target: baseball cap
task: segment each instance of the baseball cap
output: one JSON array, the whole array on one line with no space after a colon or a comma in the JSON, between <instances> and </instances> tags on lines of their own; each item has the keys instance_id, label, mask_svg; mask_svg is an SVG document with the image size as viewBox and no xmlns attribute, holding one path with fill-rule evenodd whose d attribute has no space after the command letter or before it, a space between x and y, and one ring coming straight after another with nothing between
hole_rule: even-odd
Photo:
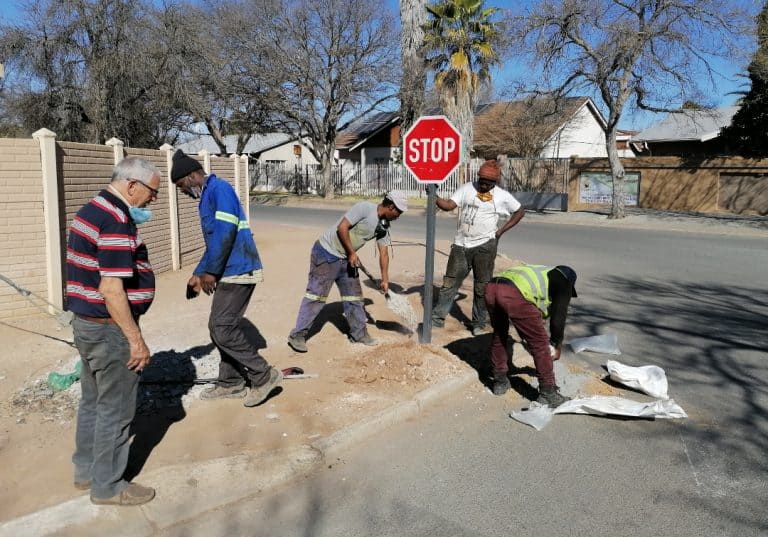
<instances>
[{"instance_id":1,"label":"baseball cap","mask_svg":"<svg viewBox=\"0 0 768 537\"><path fill-rule=\"evenodd\" d=\"M407 211L407 197L403 191L398 190L394 190L389 192L385 195L385 198L393 202L396 207L403 213Z\"/></svg>"}]
</instances>

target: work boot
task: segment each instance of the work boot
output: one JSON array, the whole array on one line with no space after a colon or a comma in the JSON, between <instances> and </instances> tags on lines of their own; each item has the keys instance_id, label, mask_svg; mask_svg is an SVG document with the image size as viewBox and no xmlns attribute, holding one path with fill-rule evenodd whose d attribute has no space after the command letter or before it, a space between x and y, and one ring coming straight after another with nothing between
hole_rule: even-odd
<instances>
[{"instance_id":1,"label":"work boot","mask_svg":"<svg viewBox=\"0 0 768 537\"><path fill-rule=\"evenodd\" d=\"M362 344L368 346L375 346L379 344L378 340L371 337L366 331L363 336L358 339L354 339L350 336L349 338L352 343L357 343Z\"/></svg>"},{"instance_id":2,"label":"work boot","mask_svg":"<svg viewBox=\"0 0 768 537\"><path fill-rule=\"evenodd\" d=\"M540 386L539 391L539 395L536 402L542 405L546 405L554 409L571 399L559 393L559 388L555 385L550 386Z\"/></svg>"},{"instance_id":3,"label":"work boot","mask_svg":"<svg viewBox=\"0 0 768 537\"><path fill-rule=\"evenodd\" d=\"M256 406L266 400L269 395L282 381L284 377L281 371L271 366L267 382L259 386L251 387L249 390L248 396L243 403L245 407L251 407Z\"/></svg>"},{"instance_id":4,"label":"work boot","mask_svg":"<svg viewBox=\"0 0 768 537\"><path fill-rule=\"evenodd\" d=\"M226 398L241 398L246 396L247 391L244 383L233 386L221 386L217 385L204 389L200 394L200 399L207 400Z\"/></svg>"},{"instance_id":5,"label":"work boot","mask_svg":"<svg viewBox=\"0 0 768 537\"><path fill-rule=\"evenodd\" d=\"M127 487L118 494L109 498L97 498L91 495L90 499L93 504L102 505L113 505L132 506L144 504L152 500L155 495L155 490L149 487L145 487L135 483L129 483Z\"/></svg>"},{"instance_id":6,"label":"work boot","mask_svg":"<svg viewBox=\"0 0 768 537\"><path fill-rule=\"evenodd\" d=\"M495 372L492 388L493 394L499 396L503 395L511 388L511 384L506 372Z\"/></svg>"},{"instance_id":7,"label":"work boot","mask_svg":"<svg viewBox=\"0 0 768 537\"><path fill-rule=\"evenodd\" d=\"M307 350L305 335L302 333L296 333L298 334L289 335L287 341L288 345L295 351L301 353L306 353L308 349Z\"/></svg>"}]
</instances>

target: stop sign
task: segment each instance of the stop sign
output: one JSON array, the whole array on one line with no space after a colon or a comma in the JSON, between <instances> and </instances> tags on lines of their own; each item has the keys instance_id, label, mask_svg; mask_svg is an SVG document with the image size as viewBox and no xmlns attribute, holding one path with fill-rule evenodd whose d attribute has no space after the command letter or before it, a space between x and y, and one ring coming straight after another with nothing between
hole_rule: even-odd
<instances>
[{"instance_id":1,"label":"stop sign","mask_svg":"<svg viewBox=\"0 0 768 537\"><path fill-rule=\"evenodd\" d=\"M460 165L461 145L461 134L445 116L424 116L419 118L407 132L403 139L404 148L403 153L405 166L419 182L440 184Z\"/></svg>"}]
</instances>

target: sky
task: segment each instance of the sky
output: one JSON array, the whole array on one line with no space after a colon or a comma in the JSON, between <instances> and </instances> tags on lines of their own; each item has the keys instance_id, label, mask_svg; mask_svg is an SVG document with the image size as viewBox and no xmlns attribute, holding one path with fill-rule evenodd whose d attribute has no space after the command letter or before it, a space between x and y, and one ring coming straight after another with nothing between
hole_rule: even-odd
<instances>
[{"instance_id":1,"label":"sky","mask_svg":"<svg viewBox=\"0 0 768 537\"><path fill-rule=\"evenodd\" d=\"M725 106L733 104L739 96L732 93L745 89L745 80L741 76L746 70L746 66L753 51L741 51L743 58L730 61L714 60L713 65L718 73L714 85L706 88L709 98L709 104L715 106ZM511 82L522 73L526 73L528 68L519 61L507 59L502 65L492 71L493 88L498 94L502 94L509 87ZM631 130L640 130L662 119L664 115L626 110L619 127L624 129ZM31 0L0 0L0 22L17 22L21 16L20 6ZM532 0L486 0L486 5L504 8L511 7L513 1L517 6L530 4ZM746 9L755 15L763 4L762 0L732 0L734 5L738 4ZM399 11L399 0L385 0L386 5L397 15Z\"/></svg>"}]
</instances>

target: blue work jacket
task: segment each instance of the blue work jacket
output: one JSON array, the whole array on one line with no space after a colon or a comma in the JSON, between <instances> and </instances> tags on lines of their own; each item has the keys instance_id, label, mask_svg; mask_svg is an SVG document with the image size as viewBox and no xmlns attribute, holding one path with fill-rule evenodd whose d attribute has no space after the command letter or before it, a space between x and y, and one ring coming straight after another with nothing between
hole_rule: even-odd
<instances>
[{"instance_id":1,"label":"blue work jacket","mask_svg":"<svg viewBox=\"0 0 768 537\"><path fill-rule=\"evenodd\" d=\"M208 273L221 277L239 275L262 269L262 263L245 214L232 185L211 173L206 179L199 203L199 212L206 249L194 272L198 276Z\"/></svg>"}]
</instances>

